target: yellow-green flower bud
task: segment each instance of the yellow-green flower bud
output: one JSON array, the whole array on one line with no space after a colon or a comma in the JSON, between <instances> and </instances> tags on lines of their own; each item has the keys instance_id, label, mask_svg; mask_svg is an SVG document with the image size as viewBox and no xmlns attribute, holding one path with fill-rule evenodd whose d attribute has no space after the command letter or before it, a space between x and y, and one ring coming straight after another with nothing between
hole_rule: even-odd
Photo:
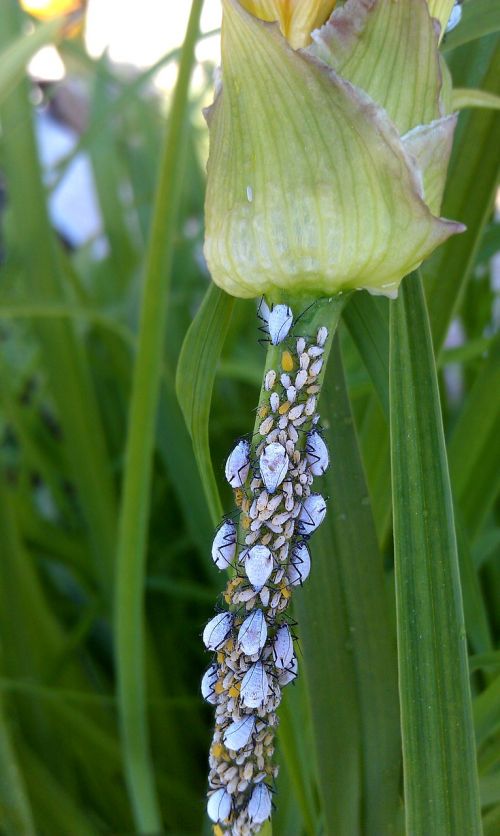
<instances>
[{"instance_id":1,"label":"yellow-green flower bud","mask_svg":"<svg viewBox=\"0 0 500 836\"><path fill-rule=\"evenodd\" d=\"M305 49L292 50L276 24L266 23L247 12L237 0L223 0L222 55L222 88L208 114L210 142L206 204L206 257L214 282L235 296L330 295L357 287L394 297L401 279L453 233L463 230L461 225L435 216L439 210L455 121L444 113L436 29L424 0L351 0L336 11L322 29L312 33L313 43Z\"/></svg>"}]
</instances>

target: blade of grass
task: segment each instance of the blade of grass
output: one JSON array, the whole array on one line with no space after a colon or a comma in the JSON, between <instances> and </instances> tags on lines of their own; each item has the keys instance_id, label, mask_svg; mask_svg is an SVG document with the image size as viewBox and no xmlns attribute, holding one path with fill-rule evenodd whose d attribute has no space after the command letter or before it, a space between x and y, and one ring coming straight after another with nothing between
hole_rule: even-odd
<instances>
[{"instance_id":1,"label":"blade of grass","mask_svg":"<svg viewBox=\"0 0 500 836\"><path fill-rule=\"evenodd\" d=\"M24 76L26 65L33 56L37 52L44 46L58 40L64 28L65 21L61 18L38 25L33 33L18 35L12 42L7 44L0 53L0 105L7 98Z\"/></svg>"},{"instance_id":2,"label":"blade of grass","mask_svg":"<svg viewBox=\"0 0 500 836\"><path fill-rule=\"evenodd\" d=\"M453 511L435 366L428 318L420 278L414 273L403 282L398 300L391 305L390 382L391 442L396 590L400 692L404 771L406 823L408 832L415 836L467 834L480 834L479 799L470 692Z\"/></svg>"},{"instance_id":3,"label":"blade of grass","mask_svg":"<svg viewBox=\"0 0 500 836\"><path fill-rule=\"evenodd\" d=\"M230 323L234 303L234 299L211 282L202 304L185 337L177 368L176 383L177 396L192 440L196 460L214 526L218 523L222 514L222 505L220 500L209 448L209 414L213 387L218 361Z\"/></svg>"},{"instance_id":4,"label":"blade of grass","mask_svg":"<svg viewBox=\"0 0 500 836\"><path fill-rule=\"evenodd\" d=\"M202 0L193 0L179 70L160 167L157 192L145 268L137 354L134 366L117 553L117 580L115 606L117 689L126 778L137 829L141 832L157 832L161 830L160 816L149 746L146 699L144 651L144 583L154 435L159 392L168 290L171 272L173 236L182 180L182 161L189 83L194 61L194 50L198 34Z\"/></svg>"},{"instance_id":5,"label":"blade of grass","mask_svg":"<svg viewBox=\"0 0 500 836\"><path fill-rule=\"evenodd\" d=\"M35 836L35 828L29 800L27 796L24 780L10 736L6 718L3 707L3 700L0 694L0 808L2 816L2 829L6 836Z\"/></svg>"},{"instance_id":6,"label":"blade of grass","mask_svg":"<svg viewBox=\"0 0 500 836\"><path fill-rule=\"evenodd\" d=\"M469 42L500 30L500 9L496 0L474 0L474 2L467 2L462 7L462 17L458 26L446 35L441 48L444 53Z\"/></svg>"},{"instance_id":7,"label":"blade of grass","mask_svg":"<svg viewBox=\"0 0 500 836\"><path fill-rule=\"evenodd\" d=\"M472 540L477 535L496 497L500 483L500 434L498 430L498 417L500 406L500 335L498 335L488 350L486 358L469 394L455 426L448 446L450 469L456 497L461 509L464 524Z\"/></svg>"},{"instance_id":8,"label":"blade of grass","mask_svg":"<svg viewBox=\"0 0 500 836\"><path fill-rule=\"evenodd\" d=\"M500 727L500 675L497 676L484 691L475 698L473 705L473 713L477 744L481 745L489 735L494 734Z\"/></svg>"},{"instance_id":9,"label":"blade of grass","mask_svg":"<svg viewBox=\"0 0 500 836\"><path fill-rule=\"evenodd\" d=\"M64 321L38 321L35 326L43 354L45 372L48 376L62 430L62 448L67 460L86 522L86 527L94 559L94 569L103 589L109 593L112 575L112 557L115 546L115 497L100 417L87 363L73 325ZM46 303L64 300L66 279L49 220L34 135L27 83L17 86L2 107L2 141L9 203L15 227L15 242L29 292L36 292ZM23 18L15 0L0 3L0 46L19 32Z\"/></svg>"},{"instance_id":10,"label":"blade of grass","mask_svg":"<svg viewBox=\"0 0 500 836\"><path fill-rule=\"evenodd\" d=\"M384 575L341 362L339 348L336 343L331 359L332 367L326 376L320 410L329 432L327 436L332 450L333 464L325 478L327 494L331 496L331 506L313 548L314 569L306 592L297 601L304 648L304 664L308 680L316 741L319 781L322 790L327 832L349 835L353 833L388 834L396 832L399 803L400 749L395 644L388 616Z\"/></svg>"}]
</instances>

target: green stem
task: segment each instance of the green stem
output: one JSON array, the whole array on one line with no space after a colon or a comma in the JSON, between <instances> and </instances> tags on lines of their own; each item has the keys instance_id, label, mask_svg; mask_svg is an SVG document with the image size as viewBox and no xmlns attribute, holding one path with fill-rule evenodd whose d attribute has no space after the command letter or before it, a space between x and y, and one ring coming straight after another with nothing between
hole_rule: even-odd
<instances>
[{"instance_id":1,"label":"green stem","mask_svg":"<svg viewBox=\"0 0 500 836\"><path fill-rule=\"evenodd\" d=\"M161 819L154 779L147 723L145 675L144 580L154 438L161 372L168 289L170 281L174 234L183 170L179 157L185 144L184 138L189 86L203 0L193 0L165 142L146 261L137 353L133 375L117 555L117 582L115 602L117 693L126 779L138 832L156 833L161 831Z\"/></svg>"}]
</instances>

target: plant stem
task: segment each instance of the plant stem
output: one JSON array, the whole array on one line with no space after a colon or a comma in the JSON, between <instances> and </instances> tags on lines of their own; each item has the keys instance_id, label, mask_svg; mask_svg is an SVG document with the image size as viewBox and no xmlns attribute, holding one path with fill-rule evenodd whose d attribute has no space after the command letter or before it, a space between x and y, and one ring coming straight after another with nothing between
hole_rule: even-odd
<instances>
[{"instance_id":1,"label":"plant stem","mask_svg":"<svg viewBox=\"0 0 500 836\"><path fill-rule=\"evenodd\" d=\"M144 582L155 422L158 403L168 291L171 273L173 241L183 170L180 157L185 144L184 138L189 86L203 0L193 0L165 142L146 261L137 353L133 375L117 555L117 580L115 606L117 693L126 778L137 830L142 833L156 833L161 831L161 819L153 773L146 713L144 599Z\"/></svg>"}]
</instances>

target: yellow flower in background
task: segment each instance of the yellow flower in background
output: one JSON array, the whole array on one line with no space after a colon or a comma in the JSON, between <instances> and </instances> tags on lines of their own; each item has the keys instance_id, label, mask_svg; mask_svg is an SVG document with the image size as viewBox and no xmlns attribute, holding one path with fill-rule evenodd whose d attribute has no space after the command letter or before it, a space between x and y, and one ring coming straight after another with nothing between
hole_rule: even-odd
<instances>
[{"instance_id":1,"label":"yellow flower in background","mask_svg":"<svg viewBox=\"0 0 500 836\"><path fill-rule=\"evenodd\" d=\"M242 0L242 5L248 11L262 20L278 22L282 33L294 49L303 47L311 43L311 32L325 22L335 7L336 0Z\"/></svg>"},{"instance_id":2,"label":"yellow flower in background","mask_svg":"<svg viewBox=\"0 0 500 836\"><path fill-rule=\"evenodd\" d=\"M67 15L77 11L84 11L86 4L86 0L20 0L20 4L23 10L32 16L40 20L46 20Z\"/></svg>"}]
</instances>

